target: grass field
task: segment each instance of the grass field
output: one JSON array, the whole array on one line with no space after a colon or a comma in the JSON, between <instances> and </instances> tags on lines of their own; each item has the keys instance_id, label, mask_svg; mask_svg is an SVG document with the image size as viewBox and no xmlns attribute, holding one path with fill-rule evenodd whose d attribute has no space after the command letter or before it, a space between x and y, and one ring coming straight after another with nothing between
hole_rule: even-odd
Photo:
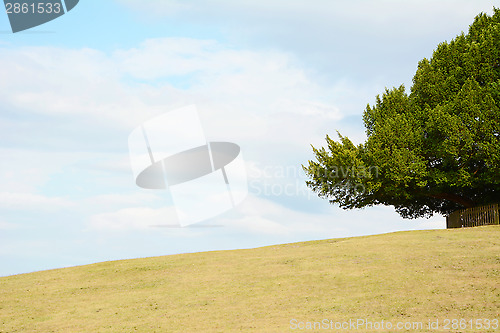
<instances>
[{"instance_id":1,"label":"grass field","mask_svg":"<svg viewBox=\"0 0 500 333\"><path fill-rule=\"evenodd\" d=\"M500 327L493 329L500 316L500 225L463 229L400 232L380 235L289 244L246 250L210 252L108 262L0 278L0 332L221 332L244 331L264 332L317 331L344 332L500 332ZM439 325L438 329L428 327L430 321ZM394 327L399 323L407 326L407 330ZM461 322L446 322L453 319L466 319ZM315 321L316 329L299 329L313 326ZM390 322L394 329L386 329ZM488 330L486 319L491 320Z\"/></svg>"}]
</instances>

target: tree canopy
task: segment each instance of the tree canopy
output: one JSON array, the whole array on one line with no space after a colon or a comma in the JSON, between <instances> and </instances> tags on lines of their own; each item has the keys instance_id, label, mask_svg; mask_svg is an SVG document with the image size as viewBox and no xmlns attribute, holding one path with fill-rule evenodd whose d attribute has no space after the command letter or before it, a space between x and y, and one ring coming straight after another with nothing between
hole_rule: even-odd
<instances>
[{"instance_id":1,"label":"tree canopy","mask_svg":"<svg viewBox=\"0 0 500 333\"><path fill-rule=\"evenodd\" d=\"M409 95L403 86L385 90L381 97L377 95L375 105L367 106L363 116L367 139L364 143L356 146L347 138L338 133L339 141L326 137L327 147L313 148L315 159L303 167L309 178L307 185L318 194L345 209L359 208L380 204L393 206L400 215L406 218L429 217L435 213L448 214L455 210L491 203L500 202L500 9L495 8L492 16L483 13L477 16L466 34L462 33L451 41L439 44L430 59L420 60Z\"/></svg>"}]
</instances>

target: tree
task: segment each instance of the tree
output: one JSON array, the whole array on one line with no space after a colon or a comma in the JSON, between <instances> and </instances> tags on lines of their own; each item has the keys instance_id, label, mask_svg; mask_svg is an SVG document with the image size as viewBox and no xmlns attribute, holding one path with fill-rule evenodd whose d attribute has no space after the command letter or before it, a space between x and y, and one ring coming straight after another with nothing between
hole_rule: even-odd
<instances>
[{"instance_id":1,"label":"tree","mask_svg":"<svg viewBox=\"0 0 500 333\"><path fill-rule=\"evenodd\" d=\"M431 217L434 213L448 214L455 210L500 201L500 9L494 8L494 15L481 14L476 17L467 34L462 33L450 42L444 42L438 45L430 60L424 58L419 63L409 95L404 86L385 90L381 97L377 95L375 106L368 105L363 115L367 138L364 143L356 146L347 138L338 133L339 142L326 137L327 147L317 149L312 146L315 158L303 167L309 178L308 186L320 196L340 205L344 209L360 208L379 204L392 205L403 218Z\"/></svg>"}]
</instances>

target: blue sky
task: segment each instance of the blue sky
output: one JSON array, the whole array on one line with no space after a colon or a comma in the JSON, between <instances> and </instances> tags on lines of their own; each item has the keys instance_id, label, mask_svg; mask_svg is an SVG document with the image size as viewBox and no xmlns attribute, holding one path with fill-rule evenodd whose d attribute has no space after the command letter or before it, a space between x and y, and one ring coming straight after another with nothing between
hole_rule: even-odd
<instances>
[{"instance_id":1,"label":"blue sky","mask_svg":"<svg viewBox=\"0 0 500 333\"><path fill-rule=\"evenodd\" d=\"M312 158L310 144L322 146L326 134L334 135L337 130L358 143L365 139L361 113L385 88L405 84L408 89L419 59L430 57L437 44L465 31L479 12L491 13L496 1L408 0L298 1L261 1L82 0L73 10L58 19L24 32L12 34L6 14L0 16L0 157L0 276L109 260L203 251L254 247L279 243L382 233L399 230L445 228L445 222L442 216L417 220L403 220L389 207L375 207L362 210L344 211L318 198L305 187L300 165ZM151 226L165 223L163 213L170 208L167 192L140 189L135 185L129 161L127 142L129 133L147 119L189 104L197 104L207 139L235 142L241 147L249 178L249 195L236 209L189 228L160 228Z\"/></svg>"}]
</instances>

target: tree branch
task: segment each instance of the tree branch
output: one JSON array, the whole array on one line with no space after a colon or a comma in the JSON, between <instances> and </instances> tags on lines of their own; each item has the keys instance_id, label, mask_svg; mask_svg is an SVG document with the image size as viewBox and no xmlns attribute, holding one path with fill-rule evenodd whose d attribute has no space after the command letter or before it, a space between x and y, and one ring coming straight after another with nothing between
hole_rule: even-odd
<instances>
[{"instance_id":1,"label":"tree branch","mask_svg":"<svg viewBox=\"0 0 500 333\"><path fill-rule=\"evenodd\" d=\"M469 199L455 194L445 193L439 193L437 194L428 194L428 196L438 199L444 199L449 201L454 202L463 206L466 208L471 208L476 206L475 202Z\"/></svg>"}]
</instances>

